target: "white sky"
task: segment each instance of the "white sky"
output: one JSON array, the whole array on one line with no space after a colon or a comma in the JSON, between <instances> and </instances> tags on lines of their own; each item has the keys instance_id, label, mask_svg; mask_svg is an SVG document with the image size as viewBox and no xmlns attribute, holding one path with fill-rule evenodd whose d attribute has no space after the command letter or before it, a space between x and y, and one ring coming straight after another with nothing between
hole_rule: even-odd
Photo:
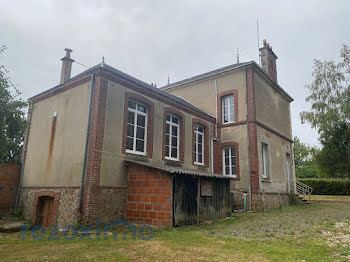
<instances>
[{"instance_id":1,"label":"white sky","mask_svg":"<svg viewBox=\"0 0 350 262\"><path fill-rule=\"evenodd\" d=\"M304 101L308 93L304 86L312 81L312 71L313 59L337 59L342 44L350 44L350 1L343 0L331 1L223 1L192 0L164 1L158 0L140 1L67 1L63 0L51 1L47 0L35 1L0 0L0 45L5 44L8 48L5 55L0 58L0 63L5 64L13 81L26 99L58 84L60 76L61 62L65 47L73 49L72 58L81 63L91 66L101 63L101 57L105 55L106 63L143 81L161 86L166 85L168 73L172 82L231 64L236 62L236 49L239 48L241 61L258 60L256 22L259 18L260 40L266 38L279 58L277 62L278 78L279 84L296 100L291 104L293 133L303 141L317 146L317 133L308 126L300 123L299 113L311 107ZM74 64L72 75L85 71L84 67Z\"/></svg>"}]
</instances>

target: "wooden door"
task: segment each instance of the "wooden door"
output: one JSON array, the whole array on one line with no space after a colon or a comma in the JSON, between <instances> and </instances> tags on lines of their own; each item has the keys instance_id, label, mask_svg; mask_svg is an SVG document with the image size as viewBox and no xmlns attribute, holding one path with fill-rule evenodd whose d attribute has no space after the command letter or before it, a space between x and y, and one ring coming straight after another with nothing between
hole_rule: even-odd
<instances>
[{"instance_id":1,"label":"wooden door","mask_svg":"<svg viewBox=\"0 0 350 262\"><path fill-rule=\"evenodd\" d=\"M54 198L47 196L42 196L44 197L40 197L38 203L37 219L36 223L43 226L43 227L47 227L53 225L52 217L53 211Z\"/></svg>"}]
</instances>

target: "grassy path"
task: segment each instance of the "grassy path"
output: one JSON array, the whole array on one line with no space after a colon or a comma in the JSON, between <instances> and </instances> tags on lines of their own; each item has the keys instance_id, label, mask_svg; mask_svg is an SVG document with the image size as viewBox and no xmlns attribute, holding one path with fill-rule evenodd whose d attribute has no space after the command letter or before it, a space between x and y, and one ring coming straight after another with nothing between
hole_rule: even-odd
<instances>
[{"instance_id":1,"label":"grassy path","mask_svg":"<svg viewBox=\"0 0 350 262\"><path fill-rule=\"evenodd\" d=\"M148 241L138 240L86 240L37 241L30 239L20 240L19 233L5 234L0 234L0 260L5 261L156 261L350 261L350 203L313 203L309 205L300 205L278 210L262 213L246 213L235 214L230 218L198 226L191 226L172 229L156 230L153 239Z\"/></svg>"}]
</instances>

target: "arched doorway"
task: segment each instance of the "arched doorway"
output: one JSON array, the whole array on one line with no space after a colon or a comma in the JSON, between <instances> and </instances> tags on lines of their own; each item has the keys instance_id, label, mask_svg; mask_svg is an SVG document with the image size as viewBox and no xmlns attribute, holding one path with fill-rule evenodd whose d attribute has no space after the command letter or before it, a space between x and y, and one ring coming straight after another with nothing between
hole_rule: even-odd
<instances>
[{"instance_id":1,"label":"arched doorway","mask_svg":"<svg viewBox=\"0 0 350 262\"><path fill-rule=\"evenodd\" d=\"M36 218L35 224L38 225L42 225L43 227L47 227L53 225L54 225L53 217L54 213L54 198L49 196L40 196L38 200Z\"/></svg>"}]
</instances>

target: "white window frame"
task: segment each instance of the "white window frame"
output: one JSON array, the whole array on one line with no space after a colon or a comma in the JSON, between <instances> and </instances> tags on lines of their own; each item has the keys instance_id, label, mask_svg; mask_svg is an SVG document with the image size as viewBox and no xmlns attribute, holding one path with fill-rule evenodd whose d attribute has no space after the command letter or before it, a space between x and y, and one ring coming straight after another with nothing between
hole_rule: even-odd
<instances>
[{"instance_id":1,"label":"white window frame","mask_svg":"<svg viewBox=\"0 0 350 262\"><path fill-rule=\"evenodd\" d=\"M233 94L231 95L229 95L222 97L222 103L221 101L222 109L222 123L225 124L234 123L235 121L235 113L236 113L234 109L235 107L235 98ZM228 105L227 109L229 111L225 114L225 103L226 99L228 101ZM225 122L225 115L229 115L228 116L228 122ZM230 116L232 112L233 118L231 121ZM232 106L230 103L230 99L232 96Z\"/></svg>"},{"instance_id":2,"label":"white window frame","mask_svg":"<svg viewBox=\"0 0 350 262\"><path fill-rule=\"evenodd\" d=\"M128 149L126 149L126 152L129 153L141 155L146 155L147 151L147 134L148 114L148 107L145 105L137 102L133 100L128 100L127 103L128 108L128 112L130 112L134 113L134 125L133 144L133 148L132 150ZM136 148L136 144L137 120L137 116L140 115L145 116L145 125L144 130L145 128L144 141L144 151L137 151ZM137 110L138 105L142 106L146 108L146 113ZM136 104L136 109L131 108L129 107L129 103L130 101ZM126 121L126 125L128 125L128 121ZM126 140L127 142L127 137Z\"/></svg>"},{"instance_id":3,"label":"white window frame","mask_svg":"<svg viewBox=\"0 0 350 262\"><path fill-rule=\"evenodd\" d=\"M180 118L171 114L167 114L166 117L165 122L166 120L166 125L169 125L169 156L166 156L165 154L165 159L170 160L179 161L179 157L180 137L180 131L179 133L180 127ZM177 127L177 156L176 158L172 157L172 135L173 137L172 131L172 127L175 126ZM172 122L172 118L174 118L178 119L178 123L177 124ZM166 119L169 115L170 117L170 121ZM166 137L166 130L164 130L165 134ZM168 144L165 144L165 148L167 145Z\"/></svg>"},{"instance_id":4,"label":"white window frame","mask_svg":"<svg viewBox=\"0 0 350 262\"><path fill-rule=\"evenodd\" d=\"M262 167L262 178L265 179L269 179L270 177L270 169L269 152L269 144L262 142L261 143L261 149Z\"/></svg>"},{"instance_id":5,"label":"white window frame","mask_svg":"<svg viewBox=\"0 0 350 262\"><path fill-rule=\"evenodd\" d=\"M195 146L194 159L194 164L199 165L204 165L204 134L205 130L204 127L196 124L194 127L195 142ZM198 140L199 135L202 135L201 144L202 144L202 148L201 152L198 151ZM202 162L198 162L199 154L200 153L202 154ZM202 128L203 130L203 132L199 131L199 128Z\"/></svg>"},{"instance_id":6,"label":"white window frame","mask_svg":"<svg viewBox=\"0 0 350 262\"><path fill-rule=\"evenodd\" d=\"M237 177L237 151L235 146L230 146L232 147L227 147L223 148L222 152L223 160L223 175L228 176L235 178ZM229 174L226 174L225 156L225 150L229 149ZM233 165L232 160L232 153L231 155L232 149L234 149L235 153L235 159L236 161ZM232 167L235 166L236 168L236 173L234 174L232 174Z\"/></svg>"}]
</instances>

